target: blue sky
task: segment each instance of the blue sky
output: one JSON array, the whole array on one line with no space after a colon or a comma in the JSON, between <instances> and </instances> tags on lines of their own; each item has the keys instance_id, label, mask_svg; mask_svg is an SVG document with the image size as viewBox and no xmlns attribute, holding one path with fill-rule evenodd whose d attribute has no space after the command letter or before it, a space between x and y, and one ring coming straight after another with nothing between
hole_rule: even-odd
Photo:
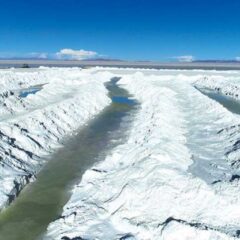
<instances>
[{"instance_id":1,"label":"blue sky","mask_svg":"<svg viewBox=\"0 0 240 240\"><path fill-rule=\"evenodd\" d=\"M240 0L137 0L37 0L0 0L0 57L9 57L64 57L74 56L74 52L64 50L85 50L86 52L76 52L75 56L88 56L90 51L90 56L105 56L113 58L136 60L161 60L165 61L172 60L180 56L193 56L197 59L234 59L240 55L240 19L239 15L240 5Z\"/></svg>"}]
</instances>

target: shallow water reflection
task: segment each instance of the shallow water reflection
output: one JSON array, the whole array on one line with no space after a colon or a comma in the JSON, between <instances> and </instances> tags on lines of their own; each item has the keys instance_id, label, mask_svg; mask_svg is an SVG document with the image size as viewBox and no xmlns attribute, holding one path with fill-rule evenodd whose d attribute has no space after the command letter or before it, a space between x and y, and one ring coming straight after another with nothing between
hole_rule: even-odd
<instances>
[{"instance_id":1,"label":"shallow water reflection","mask_svg":"<svg viewBox=\"0 0 240 240\"><path fill-rule=\"evenodd\" d=\"M70 195L69 189L77 182L79 182L84 172L95 163L104 159L107 152L119 144L123 143L127 137L127 131L133 118L134 113L137 111L138 103L133 100L129 100L130 96L128 92L116 85L117 79L112 79L114 80L106 85L109 91L109 94L112 99L112 104L108 107L94 119L87 124L78 134L64 143L64 147L58 150L51 158L39 174L35 182L27 186L9 208L0 214L0 240L28 240L39 239L46 229L49 223L53 221L60 216L63 207L69 199ZM119 101L119 98L124 99L124 101Z\"/></svg>"}]
</instances>

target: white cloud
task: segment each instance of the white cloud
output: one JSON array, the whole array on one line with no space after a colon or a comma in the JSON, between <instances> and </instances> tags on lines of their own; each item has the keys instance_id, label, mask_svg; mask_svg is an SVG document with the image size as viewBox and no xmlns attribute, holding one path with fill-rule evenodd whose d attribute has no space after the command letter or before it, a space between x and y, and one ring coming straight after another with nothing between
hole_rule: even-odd
<instances>
[{"instance_id":1,"label":"white cloud","mask_svg":"<svg viewBox=\"0 0 240 240\"><path fill-rule=\"evenodd\" d=\"M33 52L31 53L26 55L27 59L29 57L33 58L42 59L47 59L49 57L48 54L49 53L41 52Z\"/></svg>"},{"instance_id":2,"label":"white cloud","mask_svg":"<svg viewBox=\"0 0 240 240\"><path fill-rule=\"evenodd\" d=\"M55 53L42 52L38 52L18 53L8 53L0 52L0 58L11 59L15 59L13 58L20 59L51 59L70 60L80 60L92 58L99 56L103 56L101 55L100 55L96 52L92 51L88 51L81 49L82 50L65 49L61 49L61 50Z\"/></svg>"},{"instance_id":3,"label":"white cloud","mask_svg":"<svg viewBox=\"0 0 240 240\"><path fill-rule=\"evenodd\" d=\"M79 60L88 59L94 57L95 57L99 54L97 52L91 51L87 51L82 49L80 50L67 49L63 49L56 53L56 57L59 59L64 59L75 60Z\"/></svg>"},{"instance_id":4,"label":"white cloud","mask_svg":"<svg viewBox=\"0 0 240 240\"><path fill-rule=\"evenodd\" d=\"M190 55L184 55L182 56L178 56L173 58L176 59L180 62L190 62L194 61L195 57L194 59L194 56Z\"/></svg>"}]
</instances>

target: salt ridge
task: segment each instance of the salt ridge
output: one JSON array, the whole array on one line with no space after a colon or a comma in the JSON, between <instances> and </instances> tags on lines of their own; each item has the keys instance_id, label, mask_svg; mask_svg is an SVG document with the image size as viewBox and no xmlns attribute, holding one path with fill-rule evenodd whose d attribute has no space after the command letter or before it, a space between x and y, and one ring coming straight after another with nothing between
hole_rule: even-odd
<instances>
[{"instance_id":1,"label":"salt ridge","mask_svg":"<svg viewBox=\"0 0 240 240\"><path fill-rule=\"evenodd\" d=\"M111 74L91 74L91 70L82 71L81 69L73 68L66 69L60 68L43 68L45 69L26 70L22 71L14 70L0 70L0 82L2 93L10 92L11 94L0 94L0 101L0 163L0 210L4 207L16 197L21 189L30 181L34 180L36 174L46 162L47 156L61 146L61 141L66 137L72 134L96 115L111 102L107 95L108 93L103 83L111 79ZM37 84L44 84L43 89L35 94L28 95L26 98L21 98L16 94L12 94L16 90L22 89Z\"/></svg>"},{"instance_id":2,"label":"salt ridge","mask_svg":"<svg viewBox=\"0 0 240 240\"><path fill-rule=\"evenodd\" d=\"M141 104L141 108L136 117L127 143L119 146L110 153L105 160L93 167L102 170L97 172L90 169L85 173L80 183L75 187L71 198L64 208L61 218L50 224L45 239L72 239L76 238L85 239L145 239L179 240L179 236L183 239L209 240L215 239L230 240L239 238L240 210L239 181L229 181L227 176L216 184L206 183L204 176L196 176L189 169L195 160L207 158L205 153L218 150L217 156L227 161L224 157L225 150L231 146L231 140L239 138L239 133L229 136L229 132L225 131L219 132L233 124L237 125L240 121L239 116L234 115L218 103L203 95L193 87L195 81L200 80L204 77L204 73L194 72L189 71L190 75L186 72L169 74L165 77L156 75L146 76L140 72L135 74L123 74L120 84L130 91ZM196 138L191 138L192 134L196 134ZM204 133L201 138L202 130Z\"/></svg>"}]
</instances>

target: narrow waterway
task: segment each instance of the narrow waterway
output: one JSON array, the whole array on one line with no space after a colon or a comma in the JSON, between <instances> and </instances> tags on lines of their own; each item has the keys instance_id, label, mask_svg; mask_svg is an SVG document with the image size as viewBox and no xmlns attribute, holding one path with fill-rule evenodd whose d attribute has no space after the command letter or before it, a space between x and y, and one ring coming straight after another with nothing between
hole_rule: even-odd
<instances>
[{"instance_id":1,"label":"narrow waterway","mask_svg":"<svg viewBox=\"0 0 240 240\"><path fill-rule=\"evenodd\" d=\"M201 93L218 102L231 112L235 114L240 114L240 102L231 97L229 97L227 96L212 90L203 88L202 89L198 88L197 88Z\"/></svg>"},{"instance_id":2,"label":"narrow waterway","mask_svg":"<svg viewBox=\"0 0 240 240\"><path fill-rule=\"evenodd\" d=\"M127 133L134 115L138 108L138 103L132 99L128 92L123 89L118 87L116 83L118 79L114 79L105 86L109 91L109 95L112 100L112 104L108 107L94 119L88 123L88 125L81 129L78 134L65 142L64 147L60 149L51 157L46 165L37 176L37 180L33 183L28 185L21 193L17 199L5 210L0 215L0 240L28 240L41 239L42 234L46 231L48 224L56 219L60 216L63 207L69 199L72 187L77 182L79 182L84 172L95 163L104 159L108 151L125 141L127 137Z\"/></svg>"},{"instance_id":3,"label":"narrow waterway","mask_svg":"<svg viewBox=\"0 0 240 240\"><path fill-rule=\"evenodd\" d=\"M22 98L24 98L31 94L35 94L40 91L41 91L43 87L46 84L40 84L38 85L32 86L28 88L18 90L17 93L18 91L18 96Z\"/></svg>"},{"instance_id":4,"label":"narrow waterway","mask_svg":"<svg viewBox=\"0 0 240 240\"><path fill-rule=\"evenodd\" d=\"M224 148L219 148L219 141L221 141L217 135L217 131L198 131L196 137L196 130L197 129L193 128L189 135L190 141L189 145L192 150L193 154L192 156L193 164L189 167L189 171L195 176L197 176L205 181L206 183L211 184L222 180L226 180L231 178L231 176L235 174L238 175L240 174L239 169L235 169L231 167L226 158L225 153L226 152ZM229 111L235 114L240 114L240 102L222 94L207 88L195 88L199 91L206 96L216 101L226 108ZM197 121L195 124L199 124ZM211 137L211 140L208 139Z\"/></svg>"}]
</instances>

